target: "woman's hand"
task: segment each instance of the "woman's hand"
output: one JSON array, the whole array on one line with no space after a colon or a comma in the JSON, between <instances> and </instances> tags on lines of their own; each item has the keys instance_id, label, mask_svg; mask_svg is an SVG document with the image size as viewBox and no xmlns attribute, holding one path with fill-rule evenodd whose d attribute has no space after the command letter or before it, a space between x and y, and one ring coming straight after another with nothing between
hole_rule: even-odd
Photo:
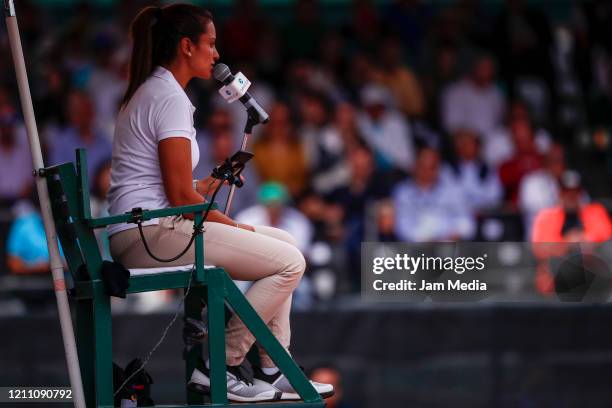
<instances>
[{"instance_id":1,"label":"woman's hand","mask_svg":"<svg viewBox=\"0 0 612 408\"><path fill-rule=\"evenodd\" d=\"M255 232L255 230L253 226L246 224L242 224L238 223L235 225L239 228L247 230L253 232Z\"/></svg>"},{"instance_id":2,"label":"woman's hand","mask_svg":"<svg viewBox=\"0 0 612 408\"><path fill-rule=\"evenodd\" d=\"M221 180L209 176L209 177L197 181L196 186L196 190L198 193L206 198L210 198L207 195L214 192L221 182ZM227 185L227 181L222 182Z\"/></svg>"}]
</instances>

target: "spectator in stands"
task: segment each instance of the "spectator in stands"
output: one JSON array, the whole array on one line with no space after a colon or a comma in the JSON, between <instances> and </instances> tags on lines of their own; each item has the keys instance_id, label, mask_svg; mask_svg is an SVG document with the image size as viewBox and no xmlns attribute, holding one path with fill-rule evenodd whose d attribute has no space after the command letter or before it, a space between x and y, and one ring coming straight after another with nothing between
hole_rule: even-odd
<instances>
[{"instance_id":1,"label":"spectator in stands","mask_svg":"<svg viewBox=\"0 0 612 408\"><path fill-rule=\"evenodd\" d=\"M395 209L391 200L381 200L378 204L376 214L377 235L374 240L382 242L395 242L400 241L395 233L395 227L396 223L395 218Z\"/></svg>"},{"instance_id":2,"label":"spectator in stands","mask_svg":"<svg viewBox=\"0 0 612 408\"><path fill-rule=\"evenodd\" d=\"M389 197L391 188L390 180L386 175L376 171L372 152L365 143L362 142L347 152L350 177L347 184L333 191L326 196L327 201L341 207L343 212L343 221L346 228L346 236L347 246L358 252L364 236L364 226L368 206L376 201Z\"/></svg>"},{"instance_id":3,"label":"spectator in stands","mask_svg":"<svg viewBox=\"0 0 612 408\"><path fill-rule=\"evenodd\" d=\"M6 264L9 273L19 278L19 285L11 289L11 294L22 302L28 312L36 310L47 311L51 309L55 300L50 275L49 255L43 222L41 216L29 200L22 200L14 205L13 210L15 218L9 229L6 241Z\"/></svg>"},{"instance_id":4,"label":"spectator in stands","mask_svg":"<svg viewBox=\"0 0 612 408\"><path fill-rule=\"evenodd\" d=\"M412 179L404 181L395 188L392 194L396 213L396 234L401 240L411 242L424 242L468 239L472 238L475 232L475 221L470 212L470 207L464 197L463 192L457 185L446 178L440 176L440 156L436 150L429 148L422 148L418 154Z\"/></svg>"},{"instance_id":5,"label":"spectator in stands","mask_svg":"<svg viewBox=\"0 0 612 408\"><path fill-rule=\"evenodd\" d=\"M101 31L94 36L92 50L96 60L96 64L92 68L86 86L89 95L96 95L92 100L95 112L95 128L100 130L103 134L110 137L114 132L115 119L119 109L120 102L127 84L122 75L121 71L124 65L127 64L127 58L121 58L119 53L116 52L118 39L111 32Z\"/></svg>"},{"instance_id":6,"label":"spectator in stands","mask_svg":"<svg viewBox=\"0 0 612 408\"><path fill-rule=\"evenodd\" d=\"M300 131L300 136L305 147L312 187L317 193L326 194L348 180L348 170L344 160L345 146L345 137L356 137L354 112L351 105L347 104L340 105L336 110L335 118L332 123L327 124L327 117L332 107L322 94L310 92L303 95L300 102L300 109L303 122Z\"/></svg>"},{"instance_id":7,"label":"spectator in stands","mask_svg":"<svg viewBox=\"0 0 612 408\"><path fill-rule=\"evenodd\" d=\"M536 215L533 225L531 236L535 256L540 260L536 275L536 287L542 294L548 294L552 292L554 285L552 276L549 270L549 260L553 258L563 256L572 251L580 251L586 243L599 243L612 240L612 223L605 207L599 203L584 203L580 176L576 171L568 170L563 173L560 182L560 193L559 202L553 207L543 209Z\"/></svg>"},{"instance_id":8,"label":"spectator in stands","mask_svg":"<svg viewBox=\"0 0 612 408\"><path fill-rule=\"evenodd\" d=\"M475 58L468 76L461 80L451 84L443 92L441 108L442 123L445 130L450 133L462 128L472 129L485 138L502 123L505 107L505 100L504 96L494 82L495 76L495 64L492 57L483 54Z\"/></svg>"},{"instance_id":9,"label":"spectator in stands","mask_svg":"<svg viewBox=\"0 0 612 408\"><path fill-rule=\"evenodd\" d=\"M541 168L543 161L541 154L538 152L535 144L533 128L530 122L524 119L517 119L512 121L510 129L514 146L514 155L500 166L499 172L501 181L504 187L507 201L513 205L517 203L518 192L520 183L523 177L532 172Z\"/></svg>"},{"instance_id":10,"label":"spectator in stands","mask_svg":"<svg viewBox=\"0 0 612 408\"><path fill-rule=\"evenodd\" d=\"M308 165L311 174L317 172L320 167L325 168L327 165L327 150L323 140L323 134L326 127L331 106L323 94L313 91L306 91L301 94L299 98L299 110L300 124L299 131L300 138L304 146Z\"/></svg>"},{"instance_id":11,"label":"spectator in stands","mask_svg":"<svg viewBox=\"0 0 612 408\"><path fill-rule=\"evenodd\" d=\"M94 173L94 181L91 187L91 197L90 202L92 217L100 217L109 216L108 207L107 194L110 187L110 177L111 161L110 157L101 163Z\"/></svg>"},{"instance_id":12,"label":"spectator in stands","mask_svg":"<svg viewBox=\"0 0 612 408\"><path fill-rule=\"evenodd\" d=\"M14 209L15 215L15 219L10 228L7 239L7 264L10 272L14 274L25 275L31 275L49 273L49 255L43 222L40 215L29 201L21 201L15 205Z\"/></svg>"},{"instance_id":13,"label":"spectator in stands","mask_svg":"<svg viewBox=\"0 0 612 408\"><path fill-rule=\"evenodd\" d=\"M380 85L368 84L361 91L361 101L363 109L358 116L358 128L361 134L374 153L376 167L383 171L390 171L398 169L408 172L412 167L414 156L412 137L408 124L401 114L393 108L393 98L388 89Z\"/></svg>"},{"instance_id":14,"label":"spectator in stands","mask_svg":"<svg viewBox=\"0 0 612 408\"><path fill-rule=\"evenodd\" d=\"M507 123L490 134L483 137L483 157L486 162L493 167L497 167L510 158L515 154L515 146L512 139L512 123L519 121L528 121L533 127L533 122L530 116L527 105L521 101L514 101L510 106L507 119ZM540 154L546 154L548 151L552 142L550 134L544 128L538 127L533 129L535 146L537 150Z\"/></svg>"},{"instance_id":15,"label":"spectator in stands","mask_svg":"<svg viewBox=\"0 0 612 408\"><path fill-rule=\"evenodd\" d=\"M457 48L449 44L445 44L431 51L433 53L425 59L425 66L422 74L420 78L423 84L424 91L426 96L427 114L427 119L433 124L437 124L441 123L441 112L439 108L443 94L442 90L448 87L448 85L455 82L459 76L459 57Z\"/></svg>"},{"instance_id":16,"label":"spectator in stands","mask_svg":"<svg viewBox=\"0 0 612 408\"><path fill-rule=\"evenodd\" d=\"M580 176L576 171L568 170L563 173L560 182L560 199L556 206L541 210L535 217L532 233L532 241L536 243L569 243L592 242L603 242L612 239L612 224L605 208L602 204L594 202L590 203L584 203ZM555 248L564 248L559 246Z\"/></svg>"},{"instance_id":17,"label":"spectator in stands","mask_svg":"<svg viewBox=\"0 0 612 408\"><path fill-rule=\"evenodd\" d=\"M344 81L346 92L351 101L360 101L360 93L364 84L374 83L376 75L376 70L375 63L370 55L361 50L356 52L350 56L346 74L345 73Z\"/></svg>"},{"instance_id":18,"label":"spectator in stands","mask_svg":"<svg viewBox=\"0 0 612 408\"><path fill-rule=\"evenodd\" d=\"M296 200L299 210L308 217L314 228L314 232L315 240L321 240L334 243L338 243L342 241L344 237L344 229L342 224L343 216L343 212L341 206L335 203L328 203L322 196L311 189L309 189Z\"/></svg>"},{"instance_id":19,"label":"spectator in stands","mask_svg":"<svg viewBox=\"0 0 612 408\"><path fill-rule=\"evenodd\" d=\"M293 198L303 191L306 186L308 173L304 148L294 132L294 128L290 116L289 108L283 103L277 103L271 108L270 115L271 119L264 129L262 135L256 140L253 149L255 155L254 163L261 182L276 181L286 186Z\"/></svg>"},{"instance_id":20,"label":"spectator in stands","mask_svg":"<svg viewBox=\"0 0 612 408\"><path fill-rule=\"evenodd\" d=\"M50 155L50 164L57 164L75 160L75 148L87 148L88 172L90 180L90 186L93 185L93 179L95 172L111 155L111 146L110 137L94 126L95 121L94 108L90 97L82 91L74 90L68 95L67 108L68 126L59 129L52 133L49 141Z\"/></svg>"},{"instance_id":21,"label":"spectator in stands","mask_svg":"<svg viewBox=\"0 0 612 408\"><path fill-rule=\"evenodd\" d=\"M482 160L480 152L481 140L475 132L470 130L459 130L453 135L453 139L456 155L456 160L452 162L444 168L444 175L448 177L461 188L470 207L475 211L495 207L501 203L503 196L503 191L496 169L488 165Z\"/></svg>"},{"instance_id":22,"label":"spectator in stands","mask_svg":"<svg viewBox=\"0 0 612 408\"><path fill-rule=\"evenodd\" d=\"M379 58L381 65L381 69L377 71L377 79L390 90L394 97L398 110L410 118L419 118L424 115L426 109L424 95L419 81L414 72L402 63L402 48L398 38L390 37L384 40L380 49Z\"/></svg>"},{"instance_id":23,"label":"spectator in stands","mask_svg":"<svg viewBox=\"0 0 612 408\"><path fill-rule=\"evenodd\" d=\"M534 219L537 213L546 208L552 207L559 202L559 183L563 174L566 170L565 154L561 145L557 144L553 144L548 153L544 158L544 167L525 176L522 180L519 187L518 200L519 207L522 212L526 228L527 236L531 236L531 227Z\"/></svg>"},{"instance_id":24,"label":"spectator in stands","mask_svg":"<svg viewBox=\"0 0 612 408\"><path fill-rule=\"evenodd\" d=\"M390 181L387 175L376 171L372 152L365 143L361 142L358 146L354 147L347 152L350 177L348 183L327 195L326 199L329 204L340 207L342 211L342 221L344 232L344 244L350 271L358 271L361 246L361 242L364 241L366 224L368 216L374 221L375 215L372 211L376 202L390 195ZM349 276L356 291L359 287L359 274L354 273Z\"/></svg>"},{"instance_id":25,"label":"spectator in stands","mask_svg":"<svg viewBox=\"0 0 612 408\"><path fill-rule=\"evenodd\" d=\"M336 105L335 110L334 120L330 129L333 132L337 133L337 137L341 138L342 143L347 150L360 144L363 140L359 132L355 108L351 103L345 102L341 102Z\"/></svg>"},{"instance_id":26,"label":"spectator in stands","mask_svg":"<svg viewBox=\"0 0 612 408\"><path fill-rule=\"evenodd\" d=\"M340 102L336 107L333 122L327 126L321 135L321 139L318 143L318 148L319 154L324 160L325 166L318 171L312 172L311 185L315 192L325 195L336 189L348 184L350 176L350 172L347 157L347 152L363 144L363 140L357 127L355 110L352 104L345 102Z\"/></svg>"},{"instance_id":27,"label":"spectator in stands","mask_svg":"<svg viewBox=\"0 0 612 408\"><path fill-rule=\"evenodd\" d=\"M7 114L0 114L0 206L9 207L16 201L30 196L33 187L32 166L31 156L26 136L25 128L17 122L17 118L15 114L5 113Z\"/></svg>"}]
</instances>

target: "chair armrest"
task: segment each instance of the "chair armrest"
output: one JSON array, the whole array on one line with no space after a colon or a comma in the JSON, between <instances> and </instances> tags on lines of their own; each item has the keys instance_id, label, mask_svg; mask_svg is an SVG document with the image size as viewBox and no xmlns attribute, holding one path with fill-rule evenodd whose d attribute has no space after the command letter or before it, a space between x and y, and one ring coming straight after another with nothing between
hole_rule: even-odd
<instances>
[{"instance_id":1,"label":"chair armrest","mask_svg":"<svg viewBox=\"0 0 612 408\"><path fill-rule=\"evenodd\" d=\"M145 221L156 218L192 213L201 213L206 211L210 206L210 210L214 210L218 208L217 203L203 203L199 204L181 206L152 210L143 210L141 214L141 219ZM119 215L96 218L92 218L86 219L86 224L92 228L100 228L115 224L135 222L135 217L130 213L126 213Z\"/></svg>"}]
</instances>

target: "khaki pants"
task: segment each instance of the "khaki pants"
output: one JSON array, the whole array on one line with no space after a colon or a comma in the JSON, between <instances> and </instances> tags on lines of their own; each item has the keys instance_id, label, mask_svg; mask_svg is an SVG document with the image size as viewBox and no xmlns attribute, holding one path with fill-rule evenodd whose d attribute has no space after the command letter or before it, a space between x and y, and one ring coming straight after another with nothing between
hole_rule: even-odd
<instances>
[{"instance_id":1,"label":"khaki pants","mask_svg":"<svg viewBox=\"0 0 612 408\"><path fill-rule=\"evenodd\" d=\"M305 269L305 261L303 255L296 247L294 238L288 233L280 229L263 226L255 226L256 233L216 222L205 222L204 227L204 254L205 263L223 267L232 278L238 280L255 281L246 293L248 300L282 345L288 350L290 342L290 313L292 292L296 288ZM155 256L162 258L169 258L177 255L187 244L193 231L193 221L178 216L161 218L159 225L150 225L142 228L148 245ZM173 263L160 263L151 258L145 251L137 227L114 234L110 238L110 250L114 259L128 268L141 268L184 265L194 263L195 256L193 247L184 255ZM239 365L254 342L254 337L235 314L230 320L226 329L226 364L231 365ZM260 349L260 355L263 367L273 367L274 363L264 351Z\"/></svg>"}]
</instances>

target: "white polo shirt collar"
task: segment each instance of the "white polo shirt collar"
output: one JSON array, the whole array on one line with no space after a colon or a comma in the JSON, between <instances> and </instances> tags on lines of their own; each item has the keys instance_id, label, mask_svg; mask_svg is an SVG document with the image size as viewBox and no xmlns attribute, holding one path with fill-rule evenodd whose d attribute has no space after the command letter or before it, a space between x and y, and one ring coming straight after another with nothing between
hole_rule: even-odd
<instances>
[{"instance_id":1,"label":"white polo shirt collar","mask_svg":"<svg viewBox=\"0 0 612 408\"><path fill-rule=\"evenodd\" d=\"M195 111L195 108L191 102L182 86L178 82L174 76L170 71L165 68L161 66L156 66L153 71L151 75L155 77L159 78L169 83L179 91L185 95L191 106L192 111Z\"/></svg>"}]
</instances>

